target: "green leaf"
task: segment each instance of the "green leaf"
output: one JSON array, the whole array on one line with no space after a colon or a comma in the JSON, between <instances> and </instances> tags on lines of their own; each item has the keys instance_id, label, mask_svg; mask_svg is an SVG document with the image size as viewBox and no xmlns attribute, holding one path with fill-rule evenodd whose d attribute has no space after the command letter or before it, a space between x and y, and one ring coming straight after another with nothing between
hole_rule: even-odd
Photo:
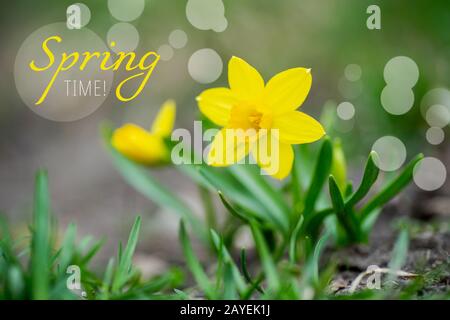
<instances>
[{"instance_id":1,"label":"green leaf","mask_svg":"<svg viewBox=\"0 0 450 320\"><path fill-rule=\"evenodd\" d=\"M172 287L178 285L182 282L184 277L182 271L178 268L171 268L170 270L158 276L154 277L149 281L142 285L142 286L139 290L146 294L157 293L165 289L165 288Z\"/></svg>"},{"instance_id":2,"label":"green leaf","mask_svg":"<svg viewBox=\"0 0 450 320\"><path fill-rule=\"evenodd\" d=\"M331 167L333 154L332 149L332 145L329 138L327 136L323 142L321 147L314 171L313 177L306 195L303 215L307 218L314 211L316 202L329 175Z\"/></svg>"},{"instance_id":3,"label":"green leaf","mask_svg":"<svg viewBox=\"0 0 450 320\"><path fill-rule=\"evenodd\" d=\"M292 185L293 207L295 212L299 214L303 209L303 202L302 194L303 196L302 178L302 174L303 174L302 170L300 150L297 146L293 146L294 154L294 161L292 171L292 182L291 180Z\"/></svg>"},{"instance_id":4,"label":"green leaf","mask_svg":"<svg viewBox=\"0 0 450 320\"><path fill-rule=\"evenodd\" d=\"M364 221L370 214L373 210L384 205L397 195L401 190L409 184L413 177L413 171L415 166L419 161L423 159L423 155L419 154L412 160L408 164L396 178L392 181L385 187L364 206L360 211L361 220Z\"/></svg>"},{"instance_id":5,"label":"green leaf","mask_svg":"<svg viewBox=\"0 0 450 320\"><path fill-rule=\"evenodd\" d=\"M234 269L232 264L228 262L224 262L224 284L223 299L226 300L233 300L238 299L237 291L236 288L236 284L234 276Z\"/></svg>"},{"instance_id":6,"label":"green leaf","mask_svg":"<svg viewBox=\"0 0 450 320\"><path fill-rule=\"evenodd\" d=\"M311 262L313 269L313 275L312 279L315 284L319 283L319 267L320 257L330 237L329 233L325 233L319 240L315 246L312 258L312 262Z\"/></svg>"},{"instance_id":7,"label":"green leaf","mask_svg":"<svg viewBox=\"0 0 450 320\"><path fill-rule=\"evenodd\" d=\"M287 234L289 227L289 222L290 214L289 209L280 193L275 190L260 174L257 166L245 165L233 165L230 169L236 179L240 181L253 195L256 201L261 203L267 210L265 210L266 218L269 222L285 234Z\"/></svg>"},{"instance_id":8,"label":"green leaf","mask_svg":"<svg viewBox=\"0 0 450 320\"><path fill-rule=\"evenodd\" d=\"M178 214L190 224L195 229L197 234L204 240L207 241L207 234L202 224L188 206L177 197L167 188L162 185L149 174L147 172L144 167L128 159L113 148L110 142L111 133L111 129L107 127L103 128L103 133L106 145L112 157L115 166L119 171L127 182L139 192L162 207Z\"/></svg>"},{"instance_id":9,"label":"green leaf","mask_svg":"<svg viewBox=\"0 0 450 320\"><path fill-rule=\"evenodd\" d=\"M315 245L312 253L307 260L303 269L302 275L300 283L301 283L301 291L305 290L308 287L312 285L318 285L320 279L319 275L320 257L331 235L327 232L319 239Z\"/></svg>"},{"instance_id":10,"label":"green leaf","mask_svg":"<svg viewBox=\"0 0 450 320\"><path fill-rule=\"evenodd\" d=\"M239 291L239 292L243 293L246 288L244 280L241 275L238 268L232 258L230 254L224 245L223 241L219 235L213 230L211 230L211 234L213 242L215 247L218 252L223 258L224 263L229 265L231 268L232 277L236 287Z\"/></svg>"},{"instance_id":11,"label":"green leaf","mask_svg":"<svg viewBox=\"0 0 450 320\"><path fill-rule=\"evenodd\" d=\"M10 265L12 266L7 270L7 279L6 284L4 290L9 292L10 296L10 299L23 299L24 297L23 293L25 292L25 280L21 270L18 266L14 265Z\"/></svg>"},{"instance_id":12,"label":"green leaf","mask_svg":"<svg viewBox=\"0 0 450 320\"><path fill-rule=\"evenodd\" d=\"M241 262L241 266L243 274L246 280L251 286L251 291L248 292L254 291L252 289L254 288L260 292L260 293L264 294L264 292L263 290L256 281L253 280L247 267L247 262L246 251L244 247L243 249L242 247L240 256Z\"/></svg>"},{"instance_id":13,"label":"green leaf","mask_svg":"<svg viewBox=\"0 0 450 320\"><path fill-rule=\"evenodd\" d=\"M82 258L80 262L80 264L82 264L84 265L90 262L90 261L98 252L104 244L105 243L105 239L103 239L96 242L91 246L87 252Z\"/></svg>"},{"instance_id":14,"label":"green leaf","mask_svg":"<svg viewBox=\"0 0 450 320\"><path fill-rule=\"evenodd\" d=\"M106 270L104 274L103 281L101 288L101 292L100 299L104 299L104 300L108 299L109 295L109 290L111 286L113 280L115 263L114 258L110 258L107 265Z\"/></svg>"},{"instance_id":15,"label":"green leaf","mask_svg":"<svg viewBox=\"0 0 450 320\"><path fill-rule=\"evenodd\" d=\"M74 254L75 245L76 229L76 225L72 223L70 223L66 231L62 245L60 251L61 252L59 261L60 269L60 273L61 275L65 275L67 267L68 267L71 262L72 259Z\"/></svg>"},{"instance_id":16,"label":"green leaf","mask_svg":"<svg viewBox=\"0 0 450 320\"><path fill-rule=\"evenodd\" d=\"M38 300L46 300L49 296L49 284L50 254L49 214L50 208L49 202L48 181L47 174L44 170L39 170L36 175L35 188L33 222L32 247L31 256L31 276L32 298Z\"/></svg>"},{"instance_id":17,"label":"green leaf","mask_svg":"<svg viewBox=\"0 0 450 320\"><path fill-rule=\"evenodd\" d=\"M303 215L301 216L300 216L297 222L291 235L291 237L289 243L289 258L291 263L296 263L297 259L297 242L301 232L304 219Z\"/></svg>"},{"instance_id":18,"label":"green leaf","mask_svg":"<svg viewBox=\"0 0 450 320\"><path fill-rule=\"evenodd\" d=\"M396 271L401 270L401 269L406 261L408 252L409 242L409 237L408 232L406 228L402 228L394 246L390 263L389 264L389 268Z\"/></svg>"},{"instance_id":19,"label":"green leaf","mask_svg":"<svg viewBox=\"0 0 450 320\"><path fill-rule=\"evenodd\" d=\"M376 181L379 173L379 169L376 165L374 159L378 155L376 155L375 151L372 151L369 156L367 160L365 168L363 177L360 185L357 190L346 203L347 206L352 207L366 196L372 186Z\"/></svg>"},{"instance_id":20,"label":"green leaf","mask_svg":"<svg viewBox=\"0 0 450 320\"><path fill-rule=\"evenodd\" d=\"M132 260L137 243L141 224L141 219L138 215L135 220L134 224L132 228L124 251L120 258L116 275L113 282L112 289L113 291L117 291L128 281L131 268L132 264Z\"/></svg>"},{"instance_id":21,"label":"green leaf","mask_svg":"<svg viewBox=\"0 0 450 320\"><path fill-rule=\"evenodd\" d=\"M344 201L339 188L333 176L330 174L329 181L329 189L330 195L334 210L338 220L342 226L345 230L351 241L357 241L359 238L359 226L358 221L356 217L353 213L351 209L345 206Z\"/></svg>"},{"instance_id":22,"label":"green leaf","mask_svg":"<svg viewBox=\"0 0 450 320\"><path fill-rule=\"evenodd\" d=\"M218 193L221 201L227 210L234 216L243 222L247 224L248 224L250 219L254 218L256 217L248 216L247 216L244 214L235 209L227 200L222 193L222 192L219 191Z\"/></svg>"},{"instance_id":23,"label":"green leaf","mask_svg":"<svg viewBox=\"0 0 450 320\"><path fill-rule=\"evenodd\" d=\"M217 192L224 194L232 201L244 209L248 212L252 212L261 217L267 216L266 209L257 201L255 199L234 177L223 174L225 172L218 172L213 170L209 167L201 167L198 169L200 173L208 183L208 187Z\"/></svg>"},{"instance_id":24,"label":"green leaf","mask_svg":"<svg viewBox=\"0 0 450 320\"><path fill-rule=\"evenodd\" d=\"M181 219L180 223L179 236L183 252L186 260L186 264L194 277L197 283L203 291L208 298L213 299L215 295L213 287L208 278L192 248L190 241L187 234L184 222Z\"/></svg>"},{"instance_id":25,"label":"green leaf","mask_svg":"<svg viewBox=\"0 0 450 320\"><path fill-rule=\"evenodd\" d=\"M273 292L278 292L280 285L280 281L278 277L278 273L274 262L269 250L267 244L259 227L255 221L250 221L250 225L255 243L260 259L266 278L269 288Z\"/></svg>"},{"instance_id":26,"label":"green leaf","mask_svg":"<svg viewBox=\"0 0 450 320\"><path fill-rule=\"evenodd\" d=\"M328 208L323 210L316 212L307 219L305 221L303 224L301 234L307 234L315 238L319 232L321 226L324 220L334 212L334 208Z\"/></svg>"}]
</instances>

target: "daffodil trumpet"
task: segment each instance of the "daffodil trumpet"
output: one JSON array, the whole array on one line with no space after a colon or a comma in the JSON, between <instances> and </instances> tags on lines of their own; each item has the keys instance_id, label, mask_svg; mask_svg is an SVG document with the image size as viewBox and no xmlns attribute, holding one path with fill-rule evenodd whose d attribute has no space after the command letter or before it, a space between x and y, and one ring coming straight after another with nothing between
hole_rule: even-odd
<instances>
[{"instance_id":1,"label":"daffodil trumpet","mask_svg":"<svg viewBox=\"0 0 450 320\"><path fill-rule=\"evenodd\" d=\"M239 162L250 153L261 168L275 178L280 179L287 177L292 168L294 156L292 145L310 143L318 140L325 135L325 131L320 123L305 113L296 110L305 100L311 87L312 81L311 69L303 68L292 68L277 74L266 83L256 69L242 59L234 56L230 60L228 66L228 76L229 88L214 88L203 91L197 98L200 111L214 123L222 128L213 140L208 156L208 163L213 166L228 166ZM236 139L236 135L229 134L230 130L244 130L245 135L238 135L241 139Z\"/></svg>"}]
</instances>

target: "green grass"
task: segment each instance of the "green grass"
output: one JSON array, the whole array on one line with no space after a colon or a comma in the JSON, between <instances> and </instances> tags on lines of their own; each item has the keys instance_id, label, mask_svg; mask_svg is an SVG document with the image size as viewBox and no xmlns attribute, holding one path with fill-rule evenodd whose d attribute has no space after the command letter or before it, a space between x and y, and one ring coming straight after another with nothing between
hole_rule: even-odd
<instances>
[{"instance_id":1,"label":"green grass","mask_svg":"<svg viewBox=\"0 0 450 320\"><path fill-rule=\"evenodd\" d=\"M326 246L331 248L366 242L380 209L411 181L413 169L422 156L417 156L394 178L378 190L371 190L379 175L372 152L368 157L362 179L354 192L352 182L347 181L345 159L339 144L328 138L324 139L317 153L303 147L296 149L295 167L290 180L282 185L275 185L267 178L259 175L256 167L246 165L220 169L199 165L179 166L180 172L190 177L201 192L206 217L202 220L174 193L155 179L148 170L118 154L109 144L110 129L105 129L105 140L114 164L127 182L146 197L180 217L179 240L185 264L170 268L158 276L144 281L140 272L133 264L133 256L139 241L141 217L137 216L125 245L120 244L117 255L108 259L106 266L92 266L92 260L100 251L105 239L96 241L91 237L85 237L77 241L77 225L69 224L60 243L55 240L58 228L54 225L50 202L48 179L45 171L38 171L36 175L33 216L26 243L11 236L10 228L6 222L0 219L0 299L186 299L191 298L214 299L343 299L418 298L427 287L447 276L445 271L425 272L401 289L386 287L382 290L364 290L351 294L329 294L328 285L336 273L333 262L321 261ZM394 249L390 268L400 270L408 254L409 233L403 228ZM255 249L235 248L236 231L243 226L250 229ZM74 265L80 270L81 290L68 289L67 282L71 274L66 271ZM192 243L195 239L203 248L209 259L201 262ZM217 224L217 210L224 210L227 217L224 223ZM310 175L302 175L302 169L308 166L313 168ZM216 196L223 207L214 205Z\"/></svg>"}]
</instances>

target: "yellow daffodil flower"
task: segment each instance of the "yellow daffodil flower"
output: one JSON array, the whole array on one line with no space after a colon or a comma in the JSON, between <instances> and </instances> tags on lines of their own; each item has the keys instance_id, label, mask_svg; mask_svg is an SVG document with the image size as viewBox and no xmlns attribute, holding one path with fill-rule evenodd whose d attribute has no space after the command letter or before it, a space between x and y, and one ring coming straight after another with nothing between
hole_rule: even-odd
<instances>
[{"instance_id":1,"label":"yellow daffodil flower","mask_svg":"<svg viewBox=\"0 0 450 320\"><path fill-rule=\"evenodd\" d=\"M256 69L242 59L233 56L230 60L228 66L228 76L229 88L214 88L203 91L197 98L199 108L203 114L213 122L223 128L215 137L208 155L208 164L215 166L227 166L242 160L250 151L260 167L264 169L275 166L277 171L269 174L278 179L283 179L291 172L294 156L292 144L312 143L320 138L326 133L320 123L306 114L295 110L303 103L309 92L312 81L311 70L304 68L292 68L277 74L265 84L263 78ZM257 134L247 138L243 143L236 143L227 138L226 129L238 129L249 130L258 133L262 130L269 134ZM269 141L269 145L274 146L270 142L276 142L277 148L266 148L267 157L262 157L256 146L263 140ZM234 157L216 157L217 149L234 151ZM272 157L274 152L278 152L277 156Z\"/></svg>"},{"instance_id":2,"label":"yellow daffodil flower","mask_svg":"<svg viewBox=\"0 0 450 320\"><path fill-rule=\"evenodd\" d=\"M176 110L175 102L171 100L167 100L162 106L153 123L150 132L141 127L131 123L126 124L114 131L111 142L114 148L130 159L146 165L154 165L166 162L169 158L169 151L165 144L164 139L170 136L174 125Z\"/></svg>"}]
</instances>

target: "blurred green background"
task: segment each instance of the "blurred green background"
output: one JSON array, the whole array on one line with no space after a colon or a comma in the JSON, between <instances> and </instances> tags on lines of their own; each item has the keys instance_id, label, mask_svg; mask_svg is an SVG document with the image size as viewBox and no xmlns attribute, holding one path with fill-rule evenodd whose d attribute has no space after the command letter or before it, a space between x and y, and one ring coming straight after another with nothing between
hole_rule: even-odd
<instances>
[{"instance_id":1,"label":"blurred green background","mask_svg":"<svg viewBox=\"0 0 450 320\"><path fill-rule=\"evenodd\" d=\"M123 239L135 214L152 215L153 219L144 219L145 232L141 250L152 255L169 255L176 250L176 218L156 208L124 183L112 166L99 138L98 127L101 120L110 119L118 125L130 121L148 127L162 102L169 98L175 99L178 105L177 126L190 128L199 115L194 98L205 88L227 85L226 63L232 55L242 57L258 69L266 80L286 68L301 66L312 68L313 86L302 110L318 118L327 107L335 123L328 133L341 137L350 162L356 169L351 174L357 180L365 158L378 137L393 135L404 141L409 159L419 152L439 158L448 168L450 157L447 137L438 145L431 145L425 138L429 125L420 111L421 98L432 88L448 88L450 81L450 2L445 0L428 1L302 0L223 0L228 27L222 32L196 29L186 17L186 0L146 0L145 10L140 17L131 22L139 32L138 53L155 50L168 43L168 36L175 29L184 30L188 39L186 46L175 50L171 60L160 62L143 93L130 103L120 103L112 94L94 114L79 121L68 123L51 122L34 114L22 102L15 87L13 71L16 53L27 36L40 27L54 22L65 21L66 8L75 1L17 0L2 3L1 17L2 49L0 55L2 78L0 85L0 210L9 216L20 231L29 221L33 174L38 167L45 167L49 170L54 211L63 225L73 221L79 225L80 233L107 237L110 245L117 243L117 238ZM391 115L381 106L380 95L385 85L383 71L387 62L395 56L406 56L415 61L421 74L414 88L414 106L404 115ZM193 52L203 48L213 48L223 60L223 71L217 80L209 84L196 83L188 72L188 62ZM91 12L91 20L87 26L105 40L109 28L118 22L108 10L107 0L83 0ZM194 207L198 207L197 195L188 182L168 168L158 171L158 178L173 188ZM374 4L381 8L381 30L370 30L366 27L367 7ZM335 106L344 101L351 102L356 110L351 120L338 120ZM345 71L348 65L359 65L362 77L355 81L346 80ZM448 183L438 191L447 196ZM443 131L448 135L448 124Z\"/></svg>"}]
</instances>

